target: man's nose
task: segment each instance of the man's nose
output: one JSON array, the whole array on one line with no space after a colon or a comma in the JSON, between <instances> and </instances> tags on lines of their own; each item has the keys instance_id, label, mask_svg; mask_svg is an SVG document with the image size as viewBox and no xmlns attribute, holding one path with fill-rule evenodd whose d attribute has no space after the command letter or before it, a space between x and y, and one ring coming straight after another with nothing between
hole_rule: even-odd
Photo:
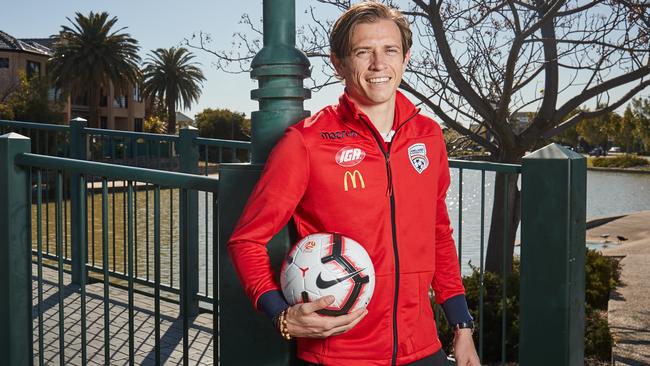
<instances>
[{"instance_id":1,"label":"man's nose","mask_svg":"<svg viewBox=\"0 0 650 366\"><path fill-rule=\"evenodd\" d=\"M371 65L370 65L373 70L382 70L386 68L387 66L387 57L383 52L377 51L379 52L373 52L372 54Z\"/></svg>"}]
</instances>

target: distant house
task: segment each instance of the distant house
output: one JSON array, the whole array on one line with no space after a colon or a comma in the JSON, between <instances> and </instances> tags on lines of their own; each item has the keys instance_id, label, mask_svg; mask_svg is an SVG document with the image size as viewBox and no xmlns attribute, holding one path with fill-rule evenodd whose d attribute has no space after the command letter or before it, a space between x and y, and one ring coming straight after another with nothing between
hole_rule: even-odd
<instances>
[{"instance_id":1,"label":"distant house","mask_svg":"<svg viewBox=\"0 0 650 366\"><path fill-rule=\"evenodd\" d=\"M481 124L475 123L470 123L469 128L469 130L478 135L489 141L493 140L492 139L492 135L488 129L484 126L479 125Z\"/></svg>"},{"instance_id":2,"label":"distant house","mask_svg":"<svg viewBox=\"0 0 650 366\"><path fill-rule=\"evenodd\" d=\"M19 84L19 71L24 71L28 79L36 75L40 77L46 77L46 64L53 54L54 45L59 40L55 37L49 38L18 39L0 30L0 100ZM143 131L145 111L145 104L138 87L134 85L126 95L117 95L112 85L102 86L99 110L100 118L97 126L89 126L93 127L134 131ZM88 118L89 109L88 96L86 90L72 90L63 112L67 121L76 117ZM50 93L50 99L54 100L59 92L53 89Z\"/></svg>"},{"instance_id":3,"label":"distant house","mask_svg":"<svg viewBox=\"0 0 650 366\"><path fill-rule=\"evenodd\" d=\"M53 42L49 39L44 40L34 39L18 39L0 30L0 103L9 96L20 84L20 75L22 71L27 78L40 77L46 77L46 66L48 59L53 55L50 47L43 45L44 41ZM56 95L53 89L50 95L50 100L53 101ZM69 113L69 105L64 112Z\"/></svg>"},{"instance_id":4,"label":"distant house","mask_svg":"<svg viewBox=\"0 0 650 366\"><path fill-rule=\"evenodd\" d=\"M518 134L524 131L532 121L533 115L534 117L534 112L514 112L510 117L510 124L513 126L514 132Z\"/></svg>"},{"instance_id":5,"label":"distant house","mask_svg":"<svg viewBox=\"0 0 650 366\"><path fill-rule=\"evenodd\" d=\"M188 126L194 126L195 123L193 119L182 113L177 111L176 114L176 120L178 128L180 128Z\"/></svg>"}]
</instances>

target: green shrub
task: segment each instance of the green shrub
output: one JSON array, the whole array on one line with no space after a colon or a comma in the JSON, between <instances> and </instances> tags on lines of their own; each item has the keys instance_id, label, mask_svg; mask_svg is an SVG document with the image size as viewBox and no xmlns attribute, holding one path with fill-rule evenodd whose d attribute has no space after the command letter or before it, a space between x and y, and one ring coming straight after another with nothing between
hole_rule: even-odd
<instances>
[{"instance_id":1,"label":"green shrub","mask_svg":"<svg viewBox=\"0 0 650 366\"><path fill-rule=\"evenodd\" d=\"M646 159L631 155L627 154L609 158L605 157L598 157L592 159L592 163L594 167L606 167L627 168L631 167L647 165L649 163Z\"/></svg>"},{"instance_id":2,"label":"green shrub","mask_svg":"<svg viewBox=\"0 0 650 366\"><path fill-rule=\"evenodd\" d=\"M607 305L609 298L609 293L619 284L620 276L620 266L619 261L605 256L594 250L587 250L586 266L585 271L585 285L586 289L585 298L585 303L596 309L607 310Z\"/></svg>"},{"instance_id":3,"label":"green shrub","mask_svg":"<svg viewBox=\"0 0 650 366\"><path fill-rule=\"evenodd\" d=\"M598 310L593 310L590 306L586 306L585 327L585 357L604 361L611 360L611 354L613 343L613 339L608 324L606 311Z\"/></svg>"},{"instance_id":4,"label":"green shrub","mask_svg":"<svg viewBox=\"0 0 650 366\"><path fill-rule=\"evenodd\" d=\"M12 120L15 118L15 114L11 106L7 104L4 104L0 103L0 119L8 120Z\"/></svg>"},{"instance_id":5,"label":"green shrub","mask_svg":"<svg viewBox=\"0 0 650 366\"><path fill-rule=\"evenodd\" d=\"M600 360L607 360L611 358L612 337L607 322L606 311L610 291L616 287L620 280L620 263L607 257L594 250L587 250L585 284L586 289L585 304L585 357ZM483 329L483 362L488 363L499 362L501 358L502 332L502 279L496 274L485 271L483 279L484 288L483 295L484 306L483 320L479 317L480 273L478 268L473 267L472 274L463 278L468 305L472 316ZM507 291L506 300L506 349L507 361L514 362L518 361L519 329L519 300L520 264L517 258L513 261L513 270L506 280ZM453 337L441 308L435 305L438 316L438 333L447 353L450 355ZM478 350L478 330L474 334L474 340Z\"/></svg>"},{"instance_id":6,"label":"green shrub","mask_svg":"<svg viewBox=\"0 0 650 366\"><path fill-rule=\"evenodd\" d=\"M502 278L496 274L491 272L484 272L483 281L484 286L483 295L483 320L481 324L484 338L483 347L483 362L496 362L501 360L502 332L502 311L503 307L502 294ZM506 280L506 340L505 338L507 360L516 362L518 358L519 332L519 261L517 257L513 262L513 270ZM480 287L480 273L478 268L474 267L472 274L463 278L468 306L473 317L478 325L480 320L479 313ZM440 317L439 324L439 335L442 342L446 347L444 351L450 354L453 337L453 334L449 328L443 312L439 311ZM479 331L477 330L473 336L478 351L478 341Z\"/></svg>"}]
</instances>

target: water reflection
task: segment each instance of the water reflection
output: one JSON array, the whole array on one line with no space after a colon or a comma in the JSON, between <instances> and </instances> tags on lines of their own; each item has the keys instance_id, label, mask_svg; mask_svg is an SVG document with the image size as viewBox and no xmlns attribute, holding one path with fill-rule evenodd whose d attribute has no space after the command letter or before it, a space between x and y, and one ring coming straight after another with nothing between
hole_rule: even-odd
<instances>
[{"instance_id":1,"label":"water reflection","mask_svg":"<svg viewBox=\"0 0 650 366\"><path fill-rule=\"evenodd\" d=\"M154 195L153 186L140 185L134 191L133 214L134 273L137 278L154 282ZM178 288L180 283L179 208L179 189L160 189L160 244L161 284L172 287ZM109 182L109 193L106 198L107 212L107 250L108 267L110 271L122 274L127 274L128 240L127 224L127 192L121 188L123 184L118 182L115 189ZM199 293L212 295L212 193L199 192ZM95 193L87 195L87 214L88 220L87 251L88 265L101 269L103 260L103 240L102 193ZM52 197L48 197L44 194L42 209L42 230L43 252L56 255L56 228L55 223L56 205ZM71 258L70 223L70 204L67 200L62 203L63 217L58 221L67 223L63 226L62 249L67 259ZM37 205L33 204L32 211L33 250L37 248L37 232L36 219Z\"/></svg>"},{"instance_id":2,"label":"water reflection","mask_svg":"<svg viewBox=\"0 0 650 366\"><path fill-rule=\"evenodd\" d=\"M461 269L464 274L470 274L472 265L478 267L480 263L481 241L483 237L483 252L485 254L489 233L495 173L486 171L484 193L481 187L481 175L479 171L463 170L462 191L462 221L459 222L459 169L451 169L451 183L447 198L448 208L456 242L461 244ZM650 209L650 175L625 174L589 171L587 191L587 217L592 218L633 212ZM179 190L162 189L160 203L161 283L179 288ZM153 281L154 271L154 212L153 191L140 185L134 195L134 247L135 271L138 278ZM127 255L126 240L126 192L116 189L107 196L108 257L110 270L125 273ZM213 238L212 193L199 192L199 292L212 294L212 243ZM88 228L88 263L101 269L102 261L102 194L88 194L87 202ZM44 197L42 217L43 247L47 253L55 254L55 205L52 196ZM66 200L64 209L63 246L66 257L70 258L70 205ZM36 238L36 204L33 208L33 237ZM484 212L481 212L481 193L485 194ZM485 233L481 238L481 225Z\"/></svg>"}]
</instances>

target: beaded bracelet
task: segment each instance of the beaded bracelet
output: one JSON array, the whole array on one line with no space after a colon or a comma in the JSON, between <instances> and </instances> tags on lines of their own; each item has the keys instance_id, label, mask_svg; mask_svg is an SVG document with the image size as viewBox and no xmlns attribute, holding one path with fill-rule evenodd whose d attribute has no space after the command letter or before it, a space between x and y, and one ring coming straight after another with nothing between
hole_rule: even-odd
<instances>
[{"instance_id":1,"label":"beaded bracelet","mask_svg":"<svg viewBox=\"0 0 650 366\"><path fill-rule=\"evenodd\" d=\"M292 339L292 337L288 329L287 322L287 308L280 313L280 314L278 327L281 335L284 339L288 341Z\"/></svg>"}]
</instances>

